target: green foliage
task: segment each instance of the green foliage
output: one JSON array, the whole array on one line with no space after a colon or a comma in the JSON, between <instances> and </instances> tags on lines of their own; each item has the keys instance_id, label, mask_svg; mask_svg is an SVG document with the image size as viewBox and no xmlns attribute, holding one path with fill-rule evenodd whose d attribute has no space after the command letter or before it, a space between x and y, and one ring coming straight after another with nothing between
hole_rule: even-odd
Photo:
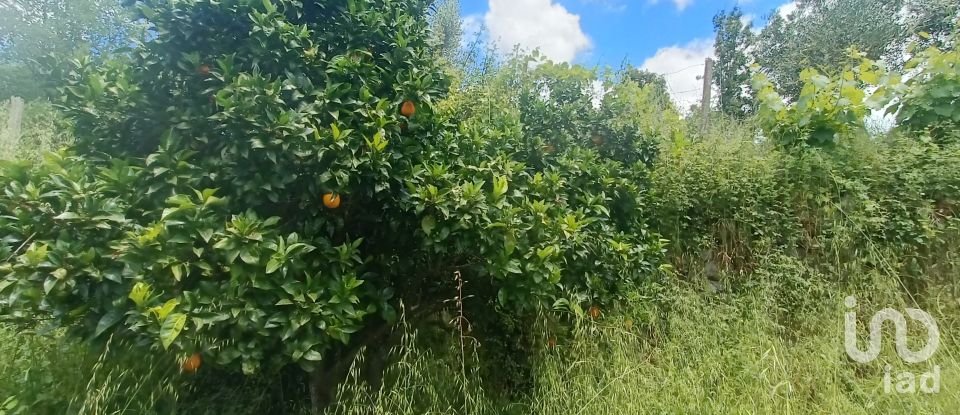
<instances>
[{"instance_id":1,"label":"green foliage","mask_svg":"<svg viewBox=\"0 0 960 415\"><path fill-rule=\"evenodd\" d=\"M864 119L868 114L872 104L877 105L886 90L880 90L868 100L867 94L864 90L867 85L876 85L882 82L891 89L899 83L899 76L887 74L873 62L865 59L860 54L854 54L858 58L863 59L861 64L846 69L837 77L828 77L813 69L804 70L800 76L803 86L796 100L789 102L777 92L774 84L762 73L755 74L754 84L760 104L758 118L766 136L779 145L785 147L805 146L823 148L833 147L843 138L865 133Z\"/></svg>"},{"instance_id":2,"label":"green foliage","mask_svg":"<svg viewBox=\"0 0 960 415\"><path fill-rule=\"evenodd\" d=\"M109 341L106 349L90 350L58 333L41 334L34 330L18 331L4 324L0 329L2 357L0 361L0 394L6 402L0 400L0 412L8 415L72 413L100 414L115 413L126 411L147 414L171 413L178 399L180 384L171 356L146 356L131 353L117 341Z\"/></svg>"},{"instance_id":3,"label":"green foliage","mask_svg":"<svg viewBox=\"0 0 960 415\"><path fill-rule=\"evenodd\" d=\"M767 148L736 136L720 138L710 138L687 144L680 143L664 153L655 166L651 176L651 188L649 197L652 203L651 221L662 234L669 239L675 266L682 272L691 272L698 264L701 251L715 250L725 265L741 267L754 260L751 247L763 239L781 241L791 238L793 218L786 202L790 197L784 170L784 156ZM686 264L680 256L684 253L694 253L698 263Z\"/></svg>"},{"instance_id":4,"label":"green foliage","mask_svg":"<svg viewBox=\"0 0 960 415\"><path fill-rule=\"evenodd\" d=\"M668 88L665 77L660 74L642 69L630 67L628 66L625 71L625 76L636 83L641 87L651 86L655 92L664 96L665 97L669 97Z\"/></svg>"},{"instance_id":5,"label":"green foliage","mask_svg":"<svg viewBox=\"0 0 960 415\"><path fill-rule=\"evenodd\" d=\"M20 123L20 130L18 136L13 138L11 130L7 124L10 120L8 102L0 102L0 141L4 142L5 148L9 148L11 154L0 154L0 158L39 161L44 153L61 149L71 143L70 124L50 103L40 100L25 103Z\"/></svg>"},{"instance_id":6,"label":"green foliage","mask_svg":"<svg viewBox=\"0 0 960 415\"><path fill-rule=\"evenodd\" d=\"M440 0L431 4L430 26L432 46L439 56L451 63L457 62L461 51L461 43L463 32L460 15L460 9L459 0Z\"/></svg>"},{"instance_id":7,"label":"green foliage","mask_svg":"<svg viewBox=\"0 0 960 415\"><path fill-rule=\"evenodd\" d=\"M921 13L938 13L943 6L932 1L876 0L856 0L818 1L798 1L798 9L785 19L776 13L757 38L755 52L757 62L775 85L780 93L791 99L798 99L805 82L799 75L804 69L811 68L824 72L843 66L847 60L846 50L851 47L859 50L870 59L878 60L883 58L895 67L902 63L901 52L910 35L930 21L918 19ZM906 3L910 3L913 14L909 17L901 18Z\"/></svg>"},{"instance_id":8,"label":"green foliage","mask_svg":"<svg viewBox=\"0 0 960 415\"><path fill-rule=\"evenodd\" d=\"M221 2L206 0L193 2L144 2L138 7L157 35L128 55L99 64L87 58L69 60L60 106L75 124L75 155L61 152L37 167L15 162L5 167L0 202L5 240L2 290L9 315L20 321L41 318L96 342L112 334L153 350L179 354L202 353L205 362L247 373L277 371L293 364L329 377L363 345L377 343L394 322L400 302L421 314L444 307L453 271L461 271L476 290L470 306L526 314L553 307L581 313L588 304L614 302L628 289L656 272L663 243L647 230L640 210L642 163L651 159L653 142L641 136L659 128L642 129L636 122L600 123L589 92L595 78L586 70L551 64L519 70L518 128L496 129L509 121L466 120L458 126L446 122L433 109L450 86L430 50L425 3L384 0ZM613 97L626 116L635 117L643 103ZM332 193L343 199L340 208L324 208L323 196ZM589 131L618 132L606 143L592 141ZM399 114L405 100L416 105L416 114ZM555 140L558 152L544 153L545 140ZM570 115L570 124L548 124Z\"/></svg>"},{"instance_id":9,"label":"green foliage","mask_svg":"<svg viewBox=\"0 0 960 415\"><path fill-rule=\"evenodd\" d=\"M749 22L745 23L742 11L735 6L730 12L722 11L713 17L715 36L715 42L714 47L717 52L717 59L715 67L714 82L719 90L718 100L719 104L718 109L724 114L742 119L753 111L753 100L749 91L749 86L751 57L749 51L754 41L754 35Z\"/></svg>"},{"instance_id":10,"label":"green foliage","mask_svg":"<svg viewBox=\"0 0 960 415\"><path fill-rule=\"evenodd\" d=\"M919 52L905 67L918 73L905 82L906 93L902 97L898 107L894 106L890 110L896 110L897 122L904 128L916 132L927 130L932 137L939 142L956 141L957 132L960 127L960 72L960 52L956 49L941 50L935 47L931 47Z\"/></svg>"},{"instance_id":11,"label":"green foliage","mask_svg":"<svg viewBox=\"0 0 960 415\"><path fill-rule=\"evenodd\" d=\"M0 3L0 100L15 96L31 100L45 95L46 79L35 70L34 63L52 54L66 56L75 52L99 54L127 46L128 38L136 34L136 25L122 7L120 0L11 0Z\"/></svg>"},{"instance_id":12,"label":"green foliage","mask_svg":"<svg viewBox=\"0 0 960 415\"><path fill-rule=\"evenodd\" d=\"M451 89L447 66L437 58L437 12L424 1L159 1L140 2L137 9L156 35L122 56L68 59L52 71L66 82L57 103L74 125L75 145L36 161L6 161L0 168L0 305L3 318L24 327L60 328L94 347L61 349L64 360L93 349L101 359L74 371L94 375L82 388L50 381L74 366L54 361L16 388L21 359L1 360L0 391L17 397L0 402L0 411L88 409L80 412L111 412L116 407L191 413L277 412L302 407L305 377L314 393L355 365L334 413L504 413L775 412L790 409L844 411L873 406L890 412L955 408L955 394L928 401L890 399L863 385L883 366L853 366L839 355L835 322L844 292L865 292L879 305L901 298L903 287L929 305L952 286L959 259L960 144L943 138L957 120L941 108L956 100L955 52L931 49L918 56L909 81L856 53L856 64L833 75L807 69L795 99L784 98L767 76L757 75L757 123L730 121L693 139L656 79L639 72L608 74L530 56L512 56L496 71ZM718 16L724 111L742 117L751 106L742 93L750 34L736 12ZM393 346L400 312L438 342L402 340L398 363L367 385L364 360ZM888 135L869 137L863 119L892 102L903 127ZM200 353L204 366L198 377L170 379L179 358ZM107 352L118 341L147 366L111 364L125 357ZM8 347L52 355L57 342ZM702 276L710 280L705 293L689 292ZM951 305L936 317L954 326ZM946 352L941 364L958 367Z\"/></svg>"},{"instance_id":13,"label":"green foliage","mask_svg":"<svg viewBox=\"0 0 960 415\"><path fill-rule=\"evenodd\" d=\"M0 63L0 99L4 100L11 97L20 97L26 100L31 101L44 96L42 88L33 71L28 67L24 65L7 63Z\"/></svg>"}]
</instances>

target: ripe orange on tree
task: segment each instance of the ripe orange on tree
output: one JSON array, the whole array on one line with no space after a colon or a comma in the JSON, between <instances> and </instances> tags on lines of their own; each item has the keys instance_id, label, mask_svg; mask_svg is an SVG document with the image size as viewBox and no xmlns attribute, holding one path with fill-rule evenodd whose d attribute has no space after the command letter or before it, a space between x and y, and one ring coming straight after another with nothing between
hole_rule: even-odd
<instances>
[{"instance_id":1,"label":"ripe orange on tree","mask_svg":"<svg viewBox=\"0 0 960 415\"><path fill-rule=\"evenodd\" d=\"M194 353L181 364L181 368L184 373L195 373L202 363L202 359L200 353Z\"/></svg>"},{"instance_id":2,"label":"ripe orange on tree","mask_svg":"<svg viewBox=\"0 0 960 415\"><path fill-rule=\"evenodd\" d=\"M601 315L601 311L599 307L595 305L592 305L588 310L590 317L594 319L598 319Z\"/></svg>"},{"instance_id":3,"label":"ripe orange on tree","mask_svg":"<svg viewBox=\"0 0 960 415\"><path fill-rule=\"evenodd\" d=\"M322 198L324 206L331 209L335 209L339 207L341 202L340 196L334 193L326 193Z\"/></svg>"},{"instance_id":4,"label":"ripe orange on tree","mask_svg":"<svg viewBox=\"0 0 960 415\"><path fill-rule=\"evenodd\" d=\"M207 76L210 74L211 70L210 66L206 64L202 64L204 65L200 65L197 69L197 73L202 76Z\"/></svg>"},{"instance_id":5,"label":"ripe orange on tree","mask_svg":"<svg viewBox=\"0 0 960 415\"><path fill-rule=\"evenodd\" d=\"M416 110L415 104L411 100L407 100L402 103L400 111L401 115L407 117L411 117L415 114Z\"/></svg>"}]
</instances>

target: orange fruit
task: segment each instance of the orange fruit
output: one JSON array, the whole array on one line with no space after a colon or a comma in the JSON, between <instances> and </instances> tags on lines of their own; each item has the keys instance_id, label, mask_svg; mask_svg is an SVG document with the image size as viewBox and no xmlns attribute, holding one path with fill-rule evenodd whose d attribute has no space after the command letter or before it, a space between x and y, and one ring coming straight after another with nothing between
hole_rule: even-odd
<instances>
[{"instance_id":1,"label":"orange fruit","mask_svg":"<svg viewBox=\"0 0 960 415\"><path fill-rule=\"evenodd\" d=\"M202 361L201 355L199 353L195 353L181 363L182 372L187 373L195 373L201 365Z\"/></svg>"},{"instance_id":2,"label":"orange fruit","mask_svg":"<svg viewBox=\"0 0 960 415\"><path fill-rule=\"evenodd\" d=\"M211 70L210 66L206 64L203 64L197 68L197 73L202 76L207 76L210 74Z\"/></svg>"},{"instance_id":3,"label":"orange fruit","mask_svg":"<svg viewBox=\"0 0 960 415\"><path fill-rule=\"evenodd\" d=\"M335 209L339 207L341 202L341 199L339 195L332 193L326 193L322 198L324 206L331 209Z\"/></svg>"},{"instance_id":4,"label":"orange fruit","mask_svg":"<svg viewBox=\"0 0 960 415\"><path fill-rule=\"evenodd\" d=\"M551 336L552 337L548 338L547 344L548 348L552 349L556 347L557 343L557 342L556 338Z\"/></svg>"},{"instance_id":5,"label":"orange fruit","mask_svg":"<svg viewBox=\"0 0 960 415\"><path fill-rule=\"evenodd\" d=\"M605 142L604 141L603 137L597 134L594 134L592 137L592 142L596 145L601 145Z\"/></svg>"},{"instance_id":6,"label":"orange fruit","mask_svg":"<svg viewBox=\"0 0 960 415\"><path fill-rule=\"evenodd\" d=\"M594 319L598 319L601 315L601 311L599 307L595 305L591 306L588 310L590 317Z\"/></svg>"},{"instance_id":7,"label":"orange fruit","mask_svg":"<svg viewBox=\"0 0 960 415\"><path fill-rule=\"evenodd\" d=\"M407 100L402 103L400 111L401 115L407 117L411 117L415 114L416 110L415 104L411 100Z\"/></svg>"}]
</instances>

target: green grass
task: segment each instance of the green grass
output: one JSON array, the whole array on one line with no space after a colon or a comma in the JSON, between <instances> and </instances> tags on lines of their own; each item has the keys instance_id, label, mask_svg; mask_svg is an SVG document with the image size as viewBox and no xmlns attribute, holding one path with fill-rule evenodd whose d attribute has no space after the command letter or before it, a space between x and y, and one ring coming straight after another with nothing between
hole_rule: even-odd
<instances>
[{"instance_id":1,"label":"green grass","mask_svg":"<svg viewBox=\"0 0 960 415\"><path fill-rule=\"evenodd\" d=\"M822 309L804 317L804 323L818 323L803 332L787 331L767 310L771 309L761 294L706 299L687 295L666 323L670 328L658 345L619 326L614 322L583 328L565 350L545 360L530 413L542 414L701 413L705 414L756 413L808 414L813 413L946 413L960 405L960 365L950 356L957 348L952 339L943 343L933 362L941 366L942 392L935 395L892 395L884 393L881 383L883 364L890 363L898 370L917 369L903 365L891 350L886 350L877 362L862 366L849 360L843 349L842 311L830 298Z\"/></svg>"},{"instance_id":2,"label":"green grass","mask_svg":"<svg viewBox=\"0 0 960 415\"><path fill-rule=\"evenodd\" d=\"M46 152L58 150L72 141L72 137L69 131L69 124L57 110L48 102L39 100L26 103L21 121L20 133L18 137L13 137L6 126L9 120L9 100L0 100L0 160L10 159L37 160Z\"/></svg>"},{"instance_id":3,"label":"green grass","mask_svg":"<svg viewBox=\"0 0 960 415\"><path fill-rule=\"evenodd\" d=\"M384 413L389 414L508 413L554 415L587 414L827 414L840 413L861 414L888 413L947 414L960 406L960 364L955 329L960 326L958 306L953 297L932 291L920 307L934 315L943 334L939 350L930 361L914 365L903 363L893 350L893 328L886 328L882 356L867 365L849 360L844 349L843 299L851 293L861 298L861 319L869 319L872 312L887 306L902 309L908 305L896 276L858 269L861 275L832 275L818 281L820 296L797 302L791 276L759 270L753 274L754 283L736 292L708 294L679 282L672 283L668 300L655 307L650 298L638 296L631 306L595 321L582 321L567 335L540 330L541 344L546 345L550 336L559 338L556 348L542 347L534 362L535 387L525 398L505 403L485 394L470 368L482 363L468 356L466 376L455 366L456 350L439 359L419 350L408 350L399 368L400 387L351 395L336 414ZM890 364L894 375L907 370L919 375L939 365L942 389L936 394L901 394L884 392L884 367ZM776 256L767 266L771 272L802 266L797 260ZM921 347L922 329L914 322L912 349ZM856 283L829 283L842 280Z\"/></svg>"},{"instance_id":4,"label":"green grass","mask_svg":"<svg viewBox=\"0 0 960 415\"><path fill-rule=\"evenodd\" d=\"M478 374L483 363L468 346L466 358L460 355L458 338L428 348L410 332L395 352L399 360L388 372L389 385L374 391L352 377L339 392L338 404L327 412L332 415L376 414L609 414L846 413L857 414L892 413L940 414L960 406L960 366L954 332L960 325L958 306L944 288L934 289L921 306L935 316L944 335L932 361L916 365L902 364L892 347L892 330L886 330L884 351L876 362L861 365L850 360L843 350L843 299L848 293L862 297L861 313L887 306L904 307L896 279L876 272L860 278L856 284L823 283L825 295L797 305L781 287L787 277L758 281L735 292L708 294L676 280L657 293L658 302L640 294L623 309L607 313L598 321L582 321L564 334L537 328L540 347L533 360L533 389L508 402L486 389ZM261 378L225 381L217 373L195 379L177 374L169 361L141 356L104 360L110 351L94 355L58 336L46 337L0 327L0 402L13 393L19 401L21 413L72 413L95 414L134 413L265 413L280 395L275 381ZM895 373L907 370L919 373L939 364L942 384L939 394L887 394L883 389L884 365L891 364ZM287 387L287 410L306 414L306 396L289 396L297 392ZM798 263L780 258L767 266L779 272ZM548 337L558 338L556 348L547 347Z\"/></svg>"}]
</instances>

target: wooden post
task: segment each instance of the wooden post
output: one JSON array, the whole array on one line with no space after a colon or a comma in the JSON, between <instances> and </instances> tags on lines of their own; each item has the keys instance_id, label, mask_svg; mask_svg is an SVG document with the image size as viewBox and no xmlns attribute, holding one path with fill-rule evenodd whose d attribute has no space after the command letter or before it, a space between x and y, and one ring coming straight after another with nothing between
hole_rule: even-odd
<instances>
[{"instance_id":1,"label":"wooden post","mask_svg":"<svg viewBox=\"0 0 960 415\"><path fill-rule=\"evenodd\" d=\"M711 105L711 97L714 62L712 58L706 58L703 79L703 85L701 106L702 116L702 130L705 131L709 126L709 120Z\"/></svg>"},{"instance_id":2,"label":"wooden post","mask_svg":"<svg viewBox=\"0 0 960 415\"><path fill-rule=\"evenodd\" d=\"M22 118L24 110L24 100L18 97L11 97L8 103L8 118L5 129L0 132L0 159L13 159L20 140Z\"/></svg>"}]
</instances>

